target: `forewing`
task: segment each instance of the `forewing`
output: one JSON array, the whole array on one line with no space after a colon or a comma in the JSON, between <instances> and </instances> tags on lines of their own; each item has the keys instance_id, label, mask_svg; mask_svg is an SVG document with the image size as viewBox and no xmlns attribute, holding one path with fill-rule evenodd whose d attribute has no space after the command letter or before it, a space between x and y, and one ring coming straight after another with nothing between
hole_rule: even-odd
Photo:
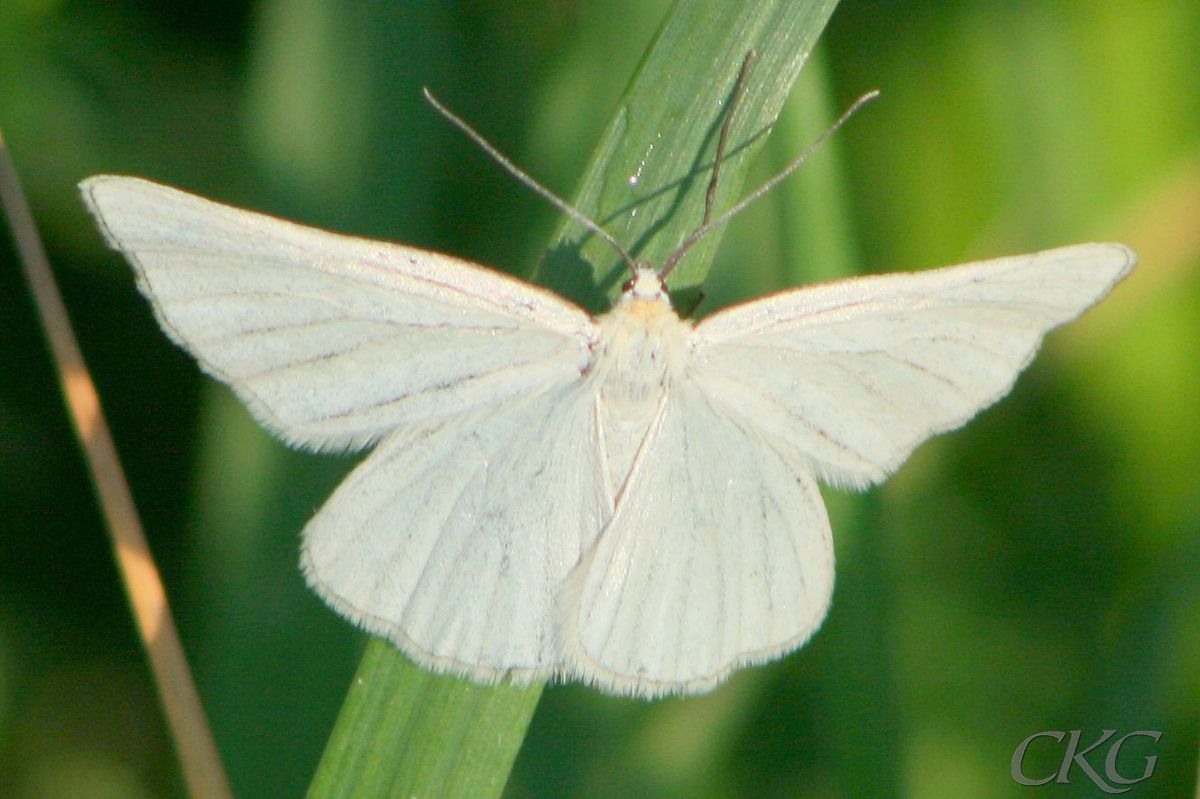
<instances>
[{"instance_id":1,"label":"forewing","mask_svg":"<svg viewBox=\"0 0 1200 799\"><path fill-rule=\"evenodd\" d=\"M700 323L693 332L691 375L704 390L734 400L730 407L741 418L804 452L822 478L838 484L859 486L883 479L929 436L957 427L1008 392L1018 374L1032 358L1047 331L1074 318L1105 296L1136 262L1135 253L1117 244L1089 244L923 272L850 279L786 292L726 310Z\"/></svg>"},{"instance_id":2,"label":"forewing","mask_svg":"<svg viewBox=\"0 0 1200 799\"><path fill-rule=\"evenodd\" d=\"M618 500L612 521L569 580L562 601L569 668L574 676L613 692L649 696L707 691L740 666L768 660L801 645L813 632L826 614L833 583L833 553L828 519L818 489L805 464L764 440L757 429L740 423L721 402L689 385L669 387L666 400Z\"/></svg>"},{"instance_id":3,"label":"forewing","mask_svg":"<svg viewBox=\"0 0 1200 799\"><path fill-rule=\"evenodd\" d=\"M552 610L558 589L612 511L602 489L596 442L595 403L586 385L572 384L513 401L502 409L474 411L412 426L384 439L376 450L348 477L305 529L302 565L311 587L341 614L375 634L388 638L422 666L489 681L509 674L520 681L551 675L561 661L562 644Z\"/></svg>"},{"instance_id":4,"label":"forewing","mask_svg":"<svg viewBox=\"0 0 1200 799\"><path fill-rule=\"evenodd\" d=\"M400 424L496 402L575 374L586 365L592 323L583 311L546 291L448 256L403 246L337 235L216 203L135 177L97 176L81 183L82 194L112 246L128 256L163 328L210 373L232 386L263 424L292 443L317 448L347 448L365 445Z\"/></svg>"}]
</instances>

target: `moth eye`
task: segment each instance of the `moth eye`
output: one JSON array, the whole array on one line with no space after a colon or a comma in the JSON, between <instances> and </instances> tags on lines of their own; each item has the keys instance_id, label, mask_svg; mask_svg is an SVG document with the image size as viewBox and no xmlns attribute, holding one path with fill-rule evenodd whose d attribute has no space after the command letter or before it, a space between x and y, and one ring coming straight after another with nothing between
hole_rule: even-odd
<instances>
[{"instance_id":1,"label":"moth eye","mask_svg":"<svg viewBox=\"0 0 1200 799\"><path fill-rule=\"evenodd\" d=\"M622 288L622 293L629 293L633 289L634 283L634 278L629 278L623 283Z\"/></svg>"}]
</instances>

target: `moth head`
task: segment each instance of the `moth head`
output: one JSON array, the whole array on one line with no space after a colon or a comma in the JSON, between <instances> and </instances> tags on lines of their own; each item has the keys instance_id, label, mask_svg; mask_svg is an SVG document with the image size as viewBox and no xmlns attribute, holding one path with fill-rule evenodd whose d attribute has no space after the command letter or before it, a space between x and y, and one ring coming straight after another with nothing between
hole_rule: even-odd
<instances>
[{"instance_id":1,"label":"moth head","mask_svg":"<svg viewBox=\"0 0 1200 799\"><path fill-rule=\"evenodd\" d=\"M649 304L670 306L669 296L665 283L656 270L648 264L638 263L634 267L632 276L622 285L622 294L620 304L625 305Z\"/></svg>"}]
</instances>

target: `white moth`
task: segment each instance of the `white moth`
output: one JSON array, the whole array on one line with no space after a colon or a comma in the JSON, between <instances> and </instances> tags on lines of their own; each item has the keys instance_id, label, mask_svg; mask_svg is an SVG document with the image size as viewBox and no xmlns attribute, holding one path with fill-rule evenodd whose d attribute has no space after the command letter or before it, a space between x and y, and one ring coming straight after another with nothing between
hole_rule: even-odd
<instances>
[{"instance_id":1,"label":"white moth","mask_svg":"<svg viewBox=\"0 0 1200 799\"><path fill-rule=\"evenodd\" d=\"M651 697L708 691L739 667L780 657L808 640L826 615L835 576L831 532L816 480L857 489L883 480L926 438L957 427L1006 394L1049 330L1075 318L1105 295L1135 265L1135 253L1118 244L1089 244L917 273L862 277L787 291L724 310L696 323L676 315L659 272L640 264L613 309L596 318L548 291L447 255L329 233L216 203L143 179L98 175L80 186L109 243L129 258L164 330L212 375L231 386L261 423L291 445L317 450L376 449L347 478L304 529L302 565L309 584L335 610L428 668L487 682L577 678L612 693Z\"/></svg>"}]
</instances>

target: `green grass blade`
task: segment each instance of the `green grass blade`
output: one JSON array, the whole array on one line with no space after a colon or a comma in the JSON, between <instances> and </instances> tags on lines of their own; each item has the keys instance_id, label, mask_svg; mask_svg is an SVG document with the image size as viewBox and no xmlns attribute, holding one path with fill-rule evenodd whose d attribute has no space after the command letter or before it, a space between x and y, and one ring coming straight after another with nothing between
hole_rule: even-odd
<instances>
[{"instance_id":1,"label":"green grass blade","mask_svg":"<svg viewBox=\"0 0 1200 799\"><path fill-rule=\"evenodd\" d=\"M760 54L731 136L733 155L725 166L717 207L728 206L740 192L750 157L760 146L837 0L776 0L731 4L715 0L682 0L673 7L622 100L590 163L573 204L603 224L641 258L660 262L699 222L722 108L745 53L752 48ZM442 796L489 797L501 793L542 688L486 687L425 672L410 664L397 650L377 640L369 645L309 791L309 797ZM624 267L609 246L564 223L539 271L539 281L592 309L603 308L624 279ZM673 283L676 298L701 282L720 238L720 230L697 245L676 271Z\"/></svg>"},{"instance_id":2,"label":"green grass blade","mask_svg":"<svg viewBox=\"0 0 1200 799\"><path fill-rule=\"evenodd\" d=\"M450 796L490 797L500 795L541 692L541 685L524 688L480 685L418 669L382 639L371 639L308 794L314 797Z\"/></svg>"}]
</instances>

